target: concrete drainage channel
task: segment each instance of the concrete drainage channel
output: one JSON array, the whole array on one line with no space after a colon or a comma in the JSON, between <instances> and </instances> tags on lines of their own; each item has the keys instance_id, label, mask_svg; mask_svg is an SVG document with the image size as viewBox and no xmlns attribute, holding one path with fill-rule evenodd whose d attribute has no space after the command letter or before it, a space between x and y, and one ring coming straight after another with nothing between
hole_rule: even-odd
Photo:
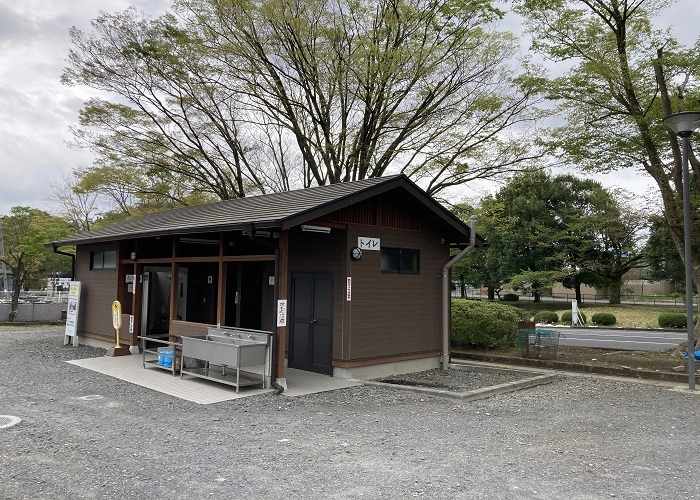
<instances>
[{"instance_id":1,"label":"concrete drainage channel","mask_svg":"<svg viewBox=\"0 0 700 500\"><path fill-rule=\"evenodd\" d=\"M2 429L9 428L21 422L21 418L14 416L4 415L0 415L0 430Z\"/></svg>"},{"instance_id":2,"label":"concrete drainage channel","mask_svg":"<svg viewBox=\"0 0 700 500\"><path fill-rule=\"evenodd\" d=\"M559 374L545 374L532 376L532 371L509 370L501 368L492 368L481 365L472 365L468 363L449 364L449 369L470 372L493 372L498 373L521 374L527 378L461 392L456 390L422 386L420 381L407 385L403 385L399 382L368 381L362 380L366 384L395 389L438 397L467 401L472 401L482 399L501 394L513 392L537 386L551 383L559 378Z\"/></svg>"}]
</instances>

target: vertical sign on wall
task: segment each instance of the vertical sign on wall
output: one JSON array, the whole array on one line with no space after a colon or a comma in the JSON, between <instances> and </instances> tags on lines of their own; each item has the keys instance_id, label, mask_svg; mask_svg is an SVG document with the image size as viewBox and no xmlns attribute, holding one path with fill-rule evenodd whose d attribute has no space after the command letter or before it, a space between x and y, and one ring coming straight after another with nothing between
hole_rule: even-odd
<instances>
[{"instance_id":1,"label":"vertical sign on wall","mask_svg":"<svg viewBox=\"0 0 700 500\"><path fill-rule=\"evenodd\" d=\"M287 300L278 300L277 309L277 327L287 327Z\"/></svg>"},{"instance_id":2,"label":"vertical sign on wall","mask_svg":"<svg viewBox=\"0 0 700 500\"><path fill-rule=\"evenodd\" d=\"M69 337L73 337L73 347L78 345L77 327L81 290L81 282L75 281L70 281L69 286L68 302L67 306L64 345L69 344Z\"/></svg>"},{"instance_id":3,"label":"vertical sign on wall","mask_svg":"<svg viewBox=\"0 0 700 500\"><path fill-rule=\"evenodd\" d=\"M352 289L352 279L351 277L347 277L346 294L346 299L347 301L351 301Z\"/></svg>"}]
</instances>

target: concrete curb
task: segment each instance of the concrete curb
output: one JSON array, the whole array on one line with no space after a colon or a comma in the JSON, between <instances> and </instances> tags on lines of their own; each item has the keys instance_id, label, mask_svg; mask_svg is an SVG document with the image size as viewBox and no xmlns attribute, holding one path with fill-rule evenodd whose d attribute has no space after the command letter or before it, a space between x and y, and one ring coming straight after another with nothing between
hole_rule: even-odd
<instances>
[{"instance_id":1,"label":"concrete curb","mask_svg":"<svg viewBox=\"0 0 700 500\"><path fill-rule=\"evenodd\" d=\"M463 401L467 402L481 399L485 399L496 395L508 393L550 383L558 379L560 374L545 374L525 379L472 390L463 392L457 392L446 390L409 386L371 381L360 381L365 384L431 396ZM468 371L494 371L511 373L518 370L511 370L500 368L491 368L480 366L462 364L458 365L450 364L449 367L453 369Z\"/></svg>"},{"instance_id":2,"label":"concrete curb","mask_svg":"<svg viewBox=\"0 0 700 500\"><path fill-rule=\"evenodd\" d=\"M521 358L516 358L505 356L491 355L471 353L460 351L452 351L452 357L458 359L470 360L503 364L508 365L523 366L556 370L603 375L610 375L631 378L640 378L654 380L676 382L685 382L689 379L687 372L672 373L670 372L653 372L641 370L592 366L583 364L541 359Z\"/></svg>"},{"instance_id":3,"label":"concrete curb","mask_svg":"<svg viewBox=\"0 0 700 500\"><path fill-rule=\"evenodd\" d=\"M57 320L53 321L22 321L14 322L0 321L0 327L12 327L16 326L20 327L33 326L58 326L65 325L65 320Z\"/></svg>"}]
</instances>

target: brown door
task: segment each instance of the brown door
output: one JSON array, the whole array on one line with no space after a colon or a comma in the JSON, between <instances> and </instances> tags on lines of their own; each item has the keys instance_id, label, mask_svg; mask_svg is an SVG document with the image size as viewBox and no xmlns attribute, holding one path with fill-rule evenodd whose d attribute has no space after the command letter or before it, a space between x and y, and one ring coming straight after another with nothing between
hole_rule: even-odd
<instances>
[{"instance_id":1,"label":"brown door","mask_svg":"<svg viewBox=\"0 0 700 500\"><path fill-rule=\"evenodd\" d=\"M332 320L333 298L333 281L331 273L314 273L301 272L292 274L291 293L291 320L289 356L289 367L326 374L332 374Z\"/></svg>"}]
</instances>

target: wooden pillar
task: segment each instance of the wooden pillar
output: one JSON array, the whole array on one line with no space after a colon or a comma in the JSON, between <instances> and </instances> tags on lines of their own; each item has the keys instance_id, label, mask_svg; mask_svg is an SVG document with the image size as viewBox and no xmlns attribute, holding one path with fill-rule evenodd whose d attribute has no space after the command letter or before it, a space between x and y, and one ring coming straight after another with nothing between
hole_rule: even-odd
<instances>
[{"instance_id":1,"label":"wooden pillar","mask_svg":"<svg viewBox=\"0 0 700 500\"><path fill-rule=\"evenodd\" d=\"M134 265L134 270L135 280L133 284L132 305L132 312L134 319L134 330L132 338L132 345L137 345L139 344L137 336L141 335L140 329L141 327L142 301L142 296L143 284L142 280L143 266L135 262Z\"/></svg>"},{"instance_id":2,"label":"wooden pillar","mask_svg":"<svg viewBox=\"0 0 700 500\"><path fill-rule=\"evenodd\" d=\"M179 286L179 265L175 260L178 241L177 237L173 237L172 250L171 273L170 309L169 326L169 333L171 337L173 336L173 320L177 319L177 310ZM172 338L169 340L174 341L174 339Z\"/></svg>"},{"instance_id":3,"label":"wooden pillar","mask_svg":"<svg viewBox=\"0 0 700 500\"><path fill-rule=\"evenodd\" d=\"M288 276L289 272L288 259L288 251L289 237L287 229L280 232L279 243L277 273L275 277L277 285L277 300L288 300ZM287 345L287 326L276 326L276 375L278 383L286 387L285 368L284 364ZM274 304L275 316L275 325L277 325L277 304ZM287 314L287 322L289 322L290 312L288 309Z\"/></svg>"},{"instance_id":4,"label":"wooden pillar","mask_svg":"<svg viewBox=\"0 0 700 500\"><path fill-rule=\"evenodd\" d=\"M219 266L218 277L217 324L219 326L225 325L226 317L225 319L226 301L227 265L223 262L224 248L225 241L224 240L224 232L220 233Z\"/></svg>"}]
</instances>

